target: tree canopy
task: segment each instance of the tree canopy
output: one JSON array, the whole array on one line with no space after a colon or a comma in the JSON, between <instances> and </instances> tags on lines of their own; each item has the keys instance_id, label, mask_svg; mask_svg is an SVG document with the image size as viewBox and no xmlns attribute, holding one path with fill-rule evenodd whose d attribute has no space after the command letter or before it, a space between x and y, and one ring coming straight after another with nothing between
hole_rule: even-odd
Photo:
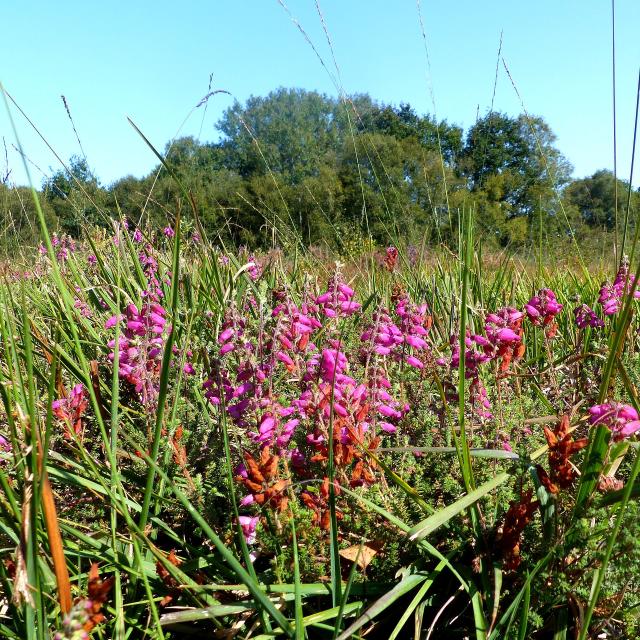
<instances>
[{"instance_id":1,"label":"tree canopy","mask_svg":"<svg viewBox=\"0 0 640 640\"><path fill-rule=\"evenodd\" d=\"M252 246L270 245L273 226L279 229L282 237L293 232L305 244L341 242L339 236L346 233L384 243L393 238L410 242L439 241L457 237L457 217L464 207L474 208L479 232L487 243L497 246L518 246L534 240L542 224L546 233L559 237L612 229L615 221L615 182L610 172L602 170L587 178L571 180L571 166L556 147L556 136L542 117L491 112L481 117L465 133L460 126L417 112L409 103L383 104L362 93L340 100L314 91L280 88L265 96L252 96L243 104L235 102L215 124L219 140L205 143L188 136L174 141L165 148L166 161L189 194L189 202L171 174L159 166L142 179L127 175L110 186L101 185L84 158L72 157L66 169L55 173L43 183L43 198L50 220L68 233L78 236L83 224L103 225L121 212L132 222L161 228L179 212L187 220L194 202L202 225L210 237ZM26 233L29 207L11 207L12 227ZM624 211L629 184L618 181L618 209ZM631 211L637 211L638 193L632 192Z\"/></svg>"}]
</instances>

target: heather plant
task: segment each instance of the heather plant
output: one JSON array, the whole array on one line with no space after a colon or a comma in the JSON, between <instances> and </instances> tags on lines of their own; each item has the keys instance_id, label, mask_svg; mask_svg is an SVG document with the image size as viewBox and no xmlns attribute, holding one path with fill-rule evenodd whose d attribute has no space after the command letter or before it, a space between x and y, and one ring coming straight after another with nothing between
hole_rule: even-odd
<instances>
[{"instance_id":1,"label":"heather plant","mask_svg":"<svg viewBox=\"0 0 640 640\"><path fill-rule=\"evenodd\" d=\"M269 252L231 244L225 232L209 233L181 173L149 145L191 211L166 209L158 228L118 208L110 217L94 202L101 225L74 227L75 237L53 233L34 190L34 204L42 242L27 268L11 264L0 284L0 634L1 638L275 638L452 637L486 639L636 637L640 565L637 538L640 409L637 396L639 331L636 250L640 228L607 271L588 267L576 246L576 269L555 270L509 255L483 254L475 198L447 212L448 222L434 227L452 243L438 246L406 244L390 218L379 177L399 159L376 154L375 137L362 135L352 147L362 154L375 229L334 219L326 224L344 230L335 252L307 247L288 210L267 205ZM473 136L483 137L498 119L530 147L538 134L548 152L550 132L542 122L496 116L479 121ZM246 163L260 157L273 178L259 141L244 124ZM544 175L545 198L553 188L541 157L527 171ZM453 156L459 132L451 129L439 154ZM472 148L465 155L478 179L486 168ZM311 180L315 172L308 166L291 180ZM457 178L442 165L443 182ZM528 190L523 206L534 207ZM227 113L229 128L239 115Z\"/></svg>"},{"instance_id":2,"label":"heather plant","mask_svg":"<svg viewBox=\"0 0 640 640\"><path fill-rule=\"evenodd\" d=\"M627 352L637 349L633 288L627 271L616 279L617 310L599 296L598 278L519 273L508 291L501 287L510 265L488 270L479 260L469 233L459 263L440 260L434 277L410 264L402 248L393 247L364 271L358 263L320 263L303 273L283 257L210 252L203 242L180 270L181 235L143 240L138 230L115 225L113 238L95 236L61 257L52 243L39 270L7 281L2 290L2 477L5 549L2 574L13 617L1 623L7 637L147 634L178 638L182 628L238 629L245 636L253 624L264 635L354 637L368 629L379 637L400 637L412 617L432 615L434 627L485 638L543 636L551 629L584 630L573 608L593 606L593 629L612 628L614 612L635 594L634 577L616 559L632 540L622 535L606 557L611 528L586 524L616 518L635 493L635 434L640 428ZM608 575L597 602L588 584L594 568ZM626 329L625 349L606 351L620 326ZM605 395L592 384L610 370ZM102 584L99 599L85 594ZM47 589L57 601L42 599Z\"/></svg>"}]
</instances>

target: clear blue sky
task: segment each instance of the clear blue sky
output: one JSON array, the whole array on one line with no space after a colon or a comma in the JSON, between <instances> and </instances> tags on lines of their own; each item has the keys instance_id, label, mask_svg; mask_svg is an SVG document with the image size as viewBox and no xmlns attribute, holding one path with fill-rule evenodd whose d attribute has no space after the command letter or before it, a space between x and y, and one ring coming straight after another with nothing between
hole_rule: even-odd
<instances>
[{"instance_id":1,"label":"clear blue sky","mask_svg":"<svg viewBox=\"0 0 640 640\"><path fill-rule=\"evenodd\" d=\"M96 2L27 0L1 3L0 80L63 159L80 152L60 97L66 96L91 167L105 185L127 174L143 176L155 165L155 159L125 119L128 114L159 149L172 138L189 112L206 93L211 73L214 88L227 90L242 102L251 94L264 95L278 86L311 88L335 95L337 91L315 53L277 0L112 1ZM557 145L573 164L578 177L613 166L611 76L611 3L607 0L501 0L452 2L420 0L429 50L437 116L468 128L491 104L500 31L504 31L502 52L529 113L544 116L558 136ZM347 93L363 92L388 103L410 102L420 113L433 112L416 0L319 0ZM640 53L640 1L617 0L618 170L623 178L629 174L636 86ZM216 140L215 122L233 99L219 94L190 116L181 133ZM288 0L289 10L296 16L330 69L331 58L313 0ZM27 155L47 174L60 165L19 114L14 114ZM494 108L515 115L522 109L508 77L500 67ZM25 181L4 108L0 104L0 136L5 138L14 182ZM35 183L40 184L43 174L32 168ZM4 165L4 151L0 145L0 172Z\"/></svg>"}]
</instances>

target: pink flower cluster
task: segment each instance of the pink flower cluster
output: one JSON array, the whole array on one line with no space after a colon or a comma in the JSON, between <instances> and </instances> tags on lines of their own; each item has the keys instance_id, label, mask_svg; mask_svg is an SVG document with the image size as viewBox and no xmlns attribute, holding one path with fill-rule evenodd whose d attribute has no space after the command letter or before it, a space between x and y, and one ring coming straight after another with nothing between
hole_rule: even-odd
<instances>
[{"instance_id":1,"label":"pink flower cluster","mask_svg":"<svg viewBox=\"0 0 640 640\"><path fill-rule=\"evenodd\" d=\"M87 392L82 384L76 384L67 397L53 401L52 404L52 412L55 417L62 421L65 426L65 434L67 438L82 435L82 419L88 406Z\"/></svg>"},{"instance_id":2,"label":"pink flower cluster","mask_svg":"<svg viewBox=\"0 0 640 640\"><path fill-rule=\"evenodd\" d=\"M399 256L399 253L397 248L393 246L390 246L386 248L384 261L383 264L386 269L390 272L392 272L395 270Z\"/></svg>"},{"instance_id":3,"label":"pink flower cluster","mask_svg":"<svg viewBox=\"0 0 640 640\"><path fill-rule=\"evenodd\" d=\"M603 314L608 316L617 314L622 307L624 296L630 295L633 284L633 280L630 276L628 262L625 256L623 260L612 285L605 283L601 287L598 301L599 301L603 308ZM633 297L637 299L640 298L640 290L634 287Z\"/></svg>"},{"instance_id":4,"label":"pink flower cluster","mask_svg":"<svg viewBox=\"0 0 640 640\"><path fill-rule=\"evenodd\" d=\"M491 346L496 353L505 347L521 340L521 321L524 316L524 313L512 307L506 307L488 315L485 322L485 332Z\"/></svg>"},{"instance_id":5,"label":"pink flower cluster","mask_svg":"<svg viewBox=\"0 0 640 640\"><path fill-rule=\"evenodd\" d=\"M257 259L253 253L249 257L247 265L247 272L250 278L254 281L258 280L261 276L263 272L263 267L261 263Z\"/></svg>"},{"instance_id":6,"label":"pink flower cluster","mask_svg":"<svg viewBox=\"0 0 640 640\"><path fill-rule=\"evenodd\" d=\"M111 316L104 325L108 329L113 327L119 322L125 321L118 343L119 360L118 375L133 386L142 404L153 409L157 401L161 363L166 336L172 329L167 325L165 309L157 302L143 304L140 310L133 302L127 306L124 316ZM110 340L108 345L111 349L109 359L114 362L116 345L115 340Z\"/></svg>"},{"instance_id":7,"label":"pink flower cluster","mask_svg":"<svg viewBox=\"0 0 640 640\"><path fill-rule=\"evenodd\" d=\"M484 336L467 332L465 339L465 378L470 379L469 395L472 406L478 416L488 419L492 417L491 406L486 389L480 377L479 367L492 359L491 350L491 342ZM452 353L450 367L455 370L459 367L460 359L460 342L457 336L452 336Z\"/></svg>"},{"instance_id":8,"label":"pink flower cluster","mask_svg":"<svg viewBox=\"0 0 640 640\"><path fill-rule=\"evenodd\" d=\"M424 359L421 354L429 355L431 351L426 340L433 319L428 314L428 307L426 303L414 304L405 293L398 297L395 310L399 320L398 324L405 346L403 354L405 362L412 367L419 369L424 368Z\"/></svg>"},{"instance_id":9,"label":"pink flower cluster","mask_svg":"<svg viewBox=\"0 0 640 640\"><path fill-rule=\"evenodd\" d=\"M524 352L522 321L524 317L524 313L512 307L505 307L488 315L485 322L485 333L490 344L484 348L485 352L493 358L502 358L501 371L506 371L514 358L520 358Z\"/></svg>"},{"instance_id":10,"label":"pink flower cluster","mask_svg":"<svg viewBox=\"0 0 640 640\"><path fill-rule=\"evenodd\" d=\"M340 276L337 274L330 281L326 292L317 297L315 301L324 315L329 318L346 317L351 315L360 309L361 305L353 300L355 293L353 289L343 282Z\"/></svg>"},{"instance_id":11,"label":"pink flower cluster","mask_svg":"<svg viewBox=\"0 0 640 640\"><path fill-rule=\"evenodd\" d=\"M550 288L542 288L524 307L530 321L536 326L549 327L547 334L549 338L555 333L555 326L554 322L555 316L562 310L563 305L558 302L555 294Z\"/></svg>"},{"instance_id":12,"label":"pink flower cluster","mask_svg":"<svg viewBox=\"0 0 640 640\"><path fill-rule=\"evenodd\" d=\"M0 436L0 454L5 453L10 453L12 450L12 445L4 436ZM7 460L0 456L0 464L4 464Z\"/></svg>"},{"instance_id":13,"label":"pink flower cluster","mask_svg":"<svg viewBox=\"0 0 640 640\"><path fill-rule=\"evenodd\" d=\"M594 310L586 304L582 304L574 310L576 324L579 328L583 329L587 327L599 328L604 326L604 321L598 317Z\"/></svg>"},{"instance_id":14,"label":"pink flower cluster","mask_svg":"<svg viewBox=\"0 0 640 640\"><path fill-rule=\"evenodd\" d=\"M71 237L66 234L59 235L55 232L53 232L51 238L51 243L55 251L57 260L60 262L65 262L68 258L70 254L75 252L76 248L76 243ZM47 251L44 244L40 243L38 250L41 255L46 255Z\"/></svg>"},{"instance_id":15,"label":"pink flower cluster","mask_svg":"<svg viewBox=\"0 0 640 640\"><path fill-rule=\"evenodd\" d=\"M590 416L590 423L595 426L600 425L604 425L611 431L613 440L618 441L626 438L634 434L640 430L640 420L637 412L632 406L612 401L607 403L593 406L589 410Z\"/></svg>"},{"instance_id":16,"label":"pink flower cluster","mask_svg":"<svg viewBox=\"0 0 640 640\"><path fill-rule=\"evenodd\" d=\"M244 537L247 544L254 544L256 541L256 527L259 522L260 518L259 516L253 516L240 515L238 518L242 531Z\"/></svg>"}]
</instances>

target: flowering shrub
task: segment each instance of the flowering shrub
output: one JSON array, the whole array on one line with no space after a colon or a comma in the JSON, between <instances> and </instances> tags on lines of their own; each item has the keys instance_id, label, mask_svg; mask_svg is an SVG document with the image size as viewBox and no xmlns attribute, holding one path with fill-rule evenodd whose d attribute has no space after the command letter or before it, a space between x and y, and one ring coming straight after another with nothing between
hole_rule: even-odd
<instances>
[{"instance_id":1,"label":"flowering shrub","mask_svg":"<svg viewBox=\"0 0 640 640\"><path fill-rule=\"evenodd\" d=\"M525 278L503 288L504 279L484 275L470 286L464 315L457 265L440 265L447 277L432 280L409 249L405 269L398 249L390 246L367 279L360 264L321 263L301 274L276 250L266 258L246 251L206 254L208 243L183 229L189 260L179 258L180 274L170 273L173 227L157 233L117 224L115 237L96 240L89 256L81 245L59 256L63 281L72 283L64 299L47 281L48 260L19 280L36 312L27 324L21 307L1 316L0 369L3 411L0 415L0 464L11 533L20 541L23 522L13 515L31 495L31 452L48 442L47 466L56 512L41 487L38 518L48 523L37 539L51 563L59 562L53 522L58 522L66 562L73 562L72 583L88 569L85 558L101 553L104 572L119 575L119 597L135 597L121 613L128 624L154 615L145 598L151 592L160 622L170 632L172 617L215 610L220 628L231 629L241 620L260 627L257 606L283 630L294 615L291 596L300 577L304 610L325 608L326 621L337 607L317 585L327 579L332 588L356 566L341 633L354 619L371 624L355 610L371 600L363 582L402 584L434 574L438 587L421 609L435 624L464 638L479 628L505 638L515 606L528 590L534 623L545 633L558 611L576 599L586 611L593 565L602 561L609 531L630 480L640 419L628 396L639 382L632 354L639 347L634 316L612 371L621 375L604 387L607 342L631 290L625 264L604 294L585 281L576 294L569 279L555 278L534 294ZM100 592L78 600L51 624L59 638L84 637L100 624L103 637L113 636L116 606L109 605L111 581ZM25 560L13 546L2 558L8 584L20 586ZM32 430L32 414L50 406L54 419L50 432ZM50 591L65 590L59 565L39 578ZM22 358L27 350L19 339L9 349L5 341L29 329L34 362ZM38 393L17 387L31 366ZM626 597L615 580L602 587L607 597ZM623 548L633 558L635 542L628 535ZM59 316L61 337L47 324ZM285 595L270 613L279 588ZM480 595L470 608L462 598ZM587 301L565 309L567 300ZM458 583L437 576L448 571ZM116 255L120 273L111 275Z\"/></svg>"},{"instance_id":2,"label":"flowering shrub","mask_svg":"<svg viewBox=\"0 0 640 640\"><path fill-rule=\"evenodd\" d=\"M110 348L109 358L112 362L115 357L115 348L119 351L118 375L133 386L142 404L152 409L156 405L159 386L160 369L166 335L170 329L167 325L164 308L157 302L143 304L140 310L133 304L128 305L123 316L113 316L107 320L105 327L109 329L119 322L123 324L117 347L115 339L110 340L108 344Z\"/></svg>"},{"instance_id":3,"label":"flowering shrub","mask_svg":"<svg viewBox=\"0 0 640 640\"><path fill-rule=\"evenodd\" d=\"M629 273L629 267L626 255L622 261L619 269L612 285L604 283L600 290L599 301L603 308L603 313L607 316L616 314L620 311L624 297L630 294L634 283ZM640 290L634 286L633 295L634 298L640 298Z\"/></svg>"},{"instance_id":4,"label":"flowering shrub","mask_svg":"<svg viewBox=\"0 0 640 640\"><path fill-rule=\"evenodd\" d=\"M74 436L82 436L83 428L82 419L88 407L87 391L82 384L76 384L67 397L53 401L52 406L53 415L61 421L65 428L65 435L68 439Z\"/></svg>"}]
</instances>

